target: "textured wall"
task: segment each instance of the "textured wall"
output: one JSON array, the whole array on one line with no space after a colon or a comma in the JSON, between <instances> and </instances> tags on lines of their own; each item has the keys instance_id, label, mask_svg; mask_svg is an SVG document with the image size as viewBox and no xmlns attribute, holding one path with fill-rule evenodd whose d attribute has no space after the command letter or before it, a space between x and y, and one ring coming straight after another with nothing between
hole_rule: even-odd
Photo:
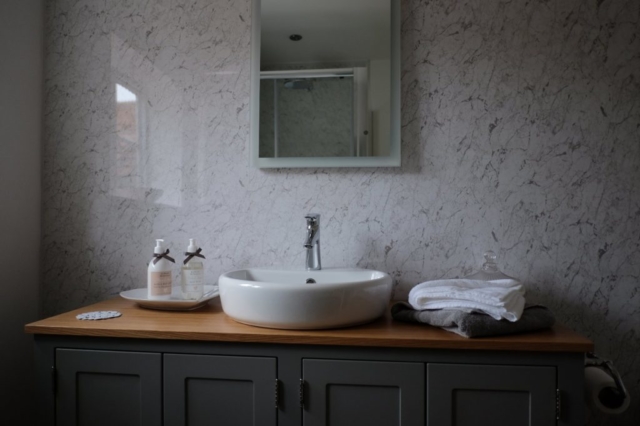
<instances>
[{"instance_id":1,"label":"textured wall","mask_svg":"<svg viewBox=\"0 0 640 426\"><path fill-rule=\"evenodd\" d=\"M394 169L255 170L249 167L249 80L250 2L233 0L145 1L107 2L58 0L50 2L47 15L46 96L44 188L44 304L50 314L115 295L122 289L145 286L145 264L151 254L153 238L166 237L175 252L182 251L189 236L199 238L207 253L207 273L212 281L223 271L247 265L303 265L303 214L311 210L322 214L324 265L356 265L390 271L399 281L399 296L420 280L464 275L479 266L483 249L498 251L504 271L527 282L530 299L550 305L564 323L594 339L600 355L614 359L636 398L640 398L640 154L640 7L637 1L614 0L502 1L404 1L402 27L402 168ZM114 84L123 79L136 86L142 103L141 142L129 177L117 161ZM640 403L625 416L608 420L607 424L638 424Z\"/></svg>"}]
</instances>

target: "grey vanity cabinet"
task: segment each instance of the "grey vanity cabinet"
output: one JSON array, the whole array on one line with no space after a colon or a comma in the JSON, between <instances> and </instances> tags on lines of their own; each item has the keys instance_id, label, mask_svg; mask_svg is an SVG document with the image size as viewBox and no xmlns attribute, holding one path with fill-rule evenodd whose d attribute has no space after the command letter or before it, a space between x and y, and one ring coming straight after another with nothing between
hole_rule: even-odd
<instances>
[{"instance_id":1,"label":"grey vanity cabinet","mask_svg":"<svg viewBox=\"0 0 640 426\"><path fill-rule=\"evenodd\" d=\"M68 426L155 426L161 424L161 388L161 355L157 353L128 352L68 349L56 349L56 424Z\"/></svg>"},{"instance_id":2,"label":"grey vanity cabinet","mask_svg":"<svg viewBox=\"0 0 640 426\"><path fill-rule=\"evenodd\" d=\"M428 425L458 426L556 426L556 371L555 367L535 366L511 366L444 364L427 364L427 413Z\"/></svg>"},{"instance_id":3,"label":"grey vanity cabinet","mask_svg":"<svg viewBox=\"0 0 640 426\"><path fill-rule=\"evenodd\" d=\"M276 377L276 358L266 357L255 357L164 354L164 426L179 426L230 425L275 426L277 421L274 399L274 393Z\"/></svg>"},{"instance_id":4,"label":"grey vanity cabinet","mask_svg":"<svg viewBox=\"0 0 640 426\"><path fill-rule=\"evenodd\" d=\"M326 426L584 426L584 357L582 353L522 352L337 346L108 338L91 338L80 336L36 336L39 426Z\"/></svg>"},{"instance_id":5,"label":"grey vanity cabinet","mask_svg":"<svg viewBox=\"0 0 640 426\"><path fill-rule=\"evenodd\" d=\"M424 363L396 362L350 361L311 359L304 359L303 364L303 383L304 389L303 426L351 426L356 425L379 426L415 426L424 425L424 407L425 383Z\"/></svg>"},{"instance_id":6,"label":"grey vanity cabinet","mask_svg":"<svg viewBox=\"0 0 640 426\"><path fill-rule=\"evenodd\" d=\"M195 426L216 424L229 425L276 426L277 420L274 398L276 374L276 357L259 357L165 354L158 353L69 349L56 349L56 425L73 426L159 426Z\"/></svg>"}]
</instances>

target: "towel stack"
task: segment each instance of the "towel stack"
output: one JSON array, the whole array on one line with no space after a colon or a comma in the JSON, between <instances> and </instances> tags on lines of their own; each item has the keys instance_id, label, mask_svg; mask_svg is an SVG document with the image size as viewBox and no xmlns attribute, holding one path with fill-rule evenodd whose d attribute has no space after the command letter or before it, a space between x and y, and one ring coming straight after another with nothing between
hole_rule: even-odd
<instances>
[{"instance_id":1,"label":"towel stack","mask_svg":"<svg viewBox=\"0 0 640 426\"><path fill-rule=\"evenodd\" d=\"M525 287L519 282L501 274L504 278L497 278L489 280L478 280L474 277L461 279L428 281L414 287L409 294L409 303L397 302L391 309L392 316L395 320L421 323L439 327L466 337L486 337L534 331L552 327L555 321L553 313L545 307L537 305L525 306Z\"/></svg>"},{"instance_id":2,"label":"towel stack","mask_svg":"<svg viewBox=\"0 0 640 426\"><path fill-rule=\"evenodd\" d=\"M518 321L522 315L525 303L525 293L524 286L519 282L513 279L498 279L489 281L466 279L454 279L450 280L442 280L428 281L415 286L409 294L409 303L416 310L451 309L469 313L478 312L486 314L497 320L505 319L511 322Z\"/></svg>"}]
</instances>

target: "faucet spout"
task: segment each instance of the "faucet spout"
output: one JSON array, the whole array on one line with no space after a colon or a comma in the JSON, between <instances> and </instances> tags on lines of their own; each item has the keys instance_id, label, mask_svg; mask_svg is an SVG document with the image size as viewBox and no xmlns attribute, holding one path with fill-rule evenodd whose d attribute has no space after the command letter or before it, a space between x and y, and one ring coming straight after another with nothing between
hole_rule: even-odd
<instances>
[{"instance_id":1,"label":"faucet spout","mask_svg":"<svg viewBox=\"0 0 640 426\"><path fill-rule=\"evenodd\" d=\"M306 250L306 270L321 270L320 247L320 215L311 213L305 216L307 223L307 234L303 245Z\"/></svg>"},{"instance_id":2,"label":"faucet spout","mask_svg":"<svg viewBox=\"0 0 640 426\"><path fill-rule=\"evenodd\" d=\"M316 226L312 225L313 224L308 224L307 227L307 235L304 243L304 247L307 248L312 248L319 240L319 231Z\"/></svg>"}]
</instances>

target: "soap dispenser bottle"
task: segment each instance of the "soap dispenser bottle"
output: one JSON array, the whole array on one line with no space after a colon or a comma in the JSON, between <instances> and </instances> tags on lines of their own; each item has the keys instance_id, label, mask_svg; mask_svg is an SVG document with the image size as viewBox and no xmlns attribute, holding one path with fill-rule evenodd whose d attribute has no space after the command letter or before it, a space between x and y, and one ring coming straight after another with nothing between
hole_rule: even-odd
<instances>
[{"instance_id":1,"label":"soap dispenser bottle","mask_svg":"<svg viewBox=\"0 0 640 426\"><path fill-rule=\"evenodd\" d=\"M205 259L204 255L201 254L202 249L196 246L195 239L189 239L189 245L185 254L185 259L183 263L181 274L181 290L182 298L186 300L198 300L203 296L204 290L204 271L203 262L199 259Z\"/></svg>"},{"instance_id":2,"label":"soap dispenser bottle","mask_svg":"<svg viewBox=\"0 0 640 426\"><path fill-rule=\"evenodd\" d=\"M170 251L164 247L164 240L157 238L153 258L150 262L148 268L148 300L167 300L171 299L172 291L172 264L176 262L168 255Z\"/></svg>"}]
</instances>

